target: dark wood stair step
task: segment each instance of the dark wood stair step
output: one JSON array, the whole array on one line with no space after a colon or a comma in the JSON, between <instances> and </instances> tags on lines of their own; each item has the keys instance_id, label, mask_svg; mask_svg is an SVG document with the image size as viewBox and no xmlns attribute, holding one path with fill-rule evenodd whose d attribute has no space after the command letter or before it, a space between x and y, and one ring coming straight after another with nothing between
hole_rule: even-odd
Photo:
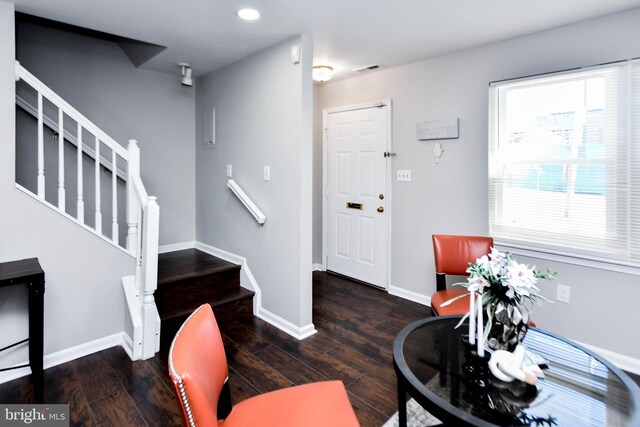
<instances>
[{"instance_id":1,"label":"dark wood stair step","mask_svg":"<svg viewBox=\"0 0 640 427\"><path fill-rule=\"evenodd\" d=\"M178 251L160 254L158 258L158 287L178 281L210 275L228 270L239 269L240 266L223 260L196 249L187 249Z\"/></svg>"},{"instance_id":2,"label":"dark wood stair step","mask_svg":"<svg viewBox=\"0 0 640 427\"><path fill-rule=\"evenodd\" d=\"M192 309L165 313L165 318L161 313L161 348L166 350L170 345L173 338L182 324L187 318L200 304L207 303L211 304L217 322L222 329L225 324L237 319L245 319L253 316L253 302L254 292L241 287L234 292L230 294L225 298L211 301L203 301Z\"/></svg>"},{"instance_id":3,"label":"dark wood stair step","mask_svg":"<svg viewBox=\"0 0 640 427\"><path fill-rule=\"evenodd\" d=\"M164 349L170 344L176 332L189 315L202 304L207 303L211 304L219 325L238 319L247 318L253 316L253 300L254 292L240 287L240 266L220 259L196 249L188 249L159 255L158 278L158 287L155 293L156 303L161 320L161 345Z\"/></svg>"},{"instance_id":4,"label":"dark wood stair step","mask_svg":"<svg viewBox=\"0 0 640 427\"><path fill-rule=\"evenodd\" d=\"M240 292L240 266L217 258L196 249L189 249L159 255L158 282L158 287L155 293L156 303L161 319L172 317L192 311L205 302L226 301L233 301Z\"/></svg>"},{"instance_id":5,"label":"dark wood stair step","mask_svg":"<svg viewBox=\"0 0 640 427\"><path fill-rule=\"evenodd\" d=\"M251 307L249 315L252 315L253 307L253 300L254 292L244 288L240 287L231 292L227 293L223 298L203 299L196 301L195 300L193 305L184 308L180 307L168 307L161 312L158 306L161 320L170 319L177 317L181 317L189 314L203 304L208 303L212 306L215 315L217 310L222 311L231 305L238 302L240 303L249 302Z\"/></svg>"}]
</instances>

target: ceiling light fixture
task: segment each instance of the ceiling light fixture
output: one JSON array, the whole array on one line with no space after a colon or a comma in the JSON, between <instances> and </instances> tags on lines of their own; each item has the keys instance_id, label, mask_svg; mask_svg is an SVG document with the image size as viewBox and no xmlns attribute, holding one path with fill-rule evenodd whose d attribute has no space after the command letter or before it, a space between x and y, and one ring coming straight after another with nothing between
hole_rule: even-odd
<instances>
[{"instance_id":1,"label":"ceiling light fixture","mask_svg":"<svg viewBox=\"0 0 640 427\"><path fill-rule=\"evenodd\" d=\"M190 87L193 86L192 70L188 63L179 63L178 66L181 67L182 78L181 83L182 85Z\"/></svg>"},{"instance_id":2,"label":"ceiling light fixture","mask_svg":"<svg viewBox=\"0 0 640 427\"><path fill-rule=\"evenodd\" d=\"M238 10L237 14L241 19L245 20L252 21L256 20L260 18L260 12L255 9L247 8L242 9Z\"/></svg>"},{"instance_id":3,"label":"ceiling light fixture","mask_svg":"<svg viewBox=\"0 0 640 427\"><path fill-rule=\"evenodd\" d=\"M313 66L312 73L312 79L317 82L325 82L331 79L333 75L333 67L325 65L319 65L317 66Z\"/></svg>"}]
</instances>

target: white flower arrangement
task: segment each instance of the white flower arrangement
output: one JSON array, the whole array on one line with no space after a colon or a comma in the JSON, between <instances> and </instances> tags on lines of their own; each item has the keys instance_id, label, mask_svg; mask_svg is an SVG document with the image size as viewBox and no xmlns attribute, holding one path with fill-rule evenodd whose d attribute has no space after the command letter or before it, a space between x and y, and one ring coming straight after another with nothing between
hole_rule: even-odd
<instances>
[{"instance_id":1,"label":"white flower arrangement","mask_svg":"<svg viewBox=\"0 0 640 427\"><path fill-rule=\"evenodd\" d=\"M541 272L534 266L518 263L509 252L501 252L492 247L490 254L477 259L475 263L470 263L467 272L469 276L466 283L456 283L465 287L472 293L470 311L459 322L458 327L470 316L470 337L475 334L475 326L471 324L476 322L475 316L476 306L478 313L478 322L482 322L482 311L486 312L487 318L486 326L478 324L478 330L483 336L478 338L484 341L490 333L494 319L504 324L515 325L529 323L529 312L533 304L541 305L541 301L550 301L540 294L540 289L535 285L539 279L555 280L555 273L549 269L545 272ZM448 304L465 296L460 296L446 302L442 305ZM504 333L505 340L508 334L507 328ZM493 347L495 343L491 342L489 346ZM475 342L474 336L471 342Z\"/></svg>"}]
</instances>

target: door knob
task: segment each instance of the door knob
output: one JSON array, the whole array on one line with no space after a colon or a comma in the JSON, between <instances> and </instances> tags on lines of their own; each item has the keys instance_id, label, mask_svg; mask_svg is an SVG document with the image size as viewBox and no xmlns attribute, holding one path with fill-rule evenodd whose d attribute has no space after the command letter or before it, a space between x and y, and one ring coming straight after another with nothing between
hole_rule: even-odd
<instances>
[{"instance_id":1,"label":"door knob","mask_svg":"<svg viewBox=\"0 0 640 427\"><path fill-rule=\"evenodd\" d=\"M379 213L383 213L384 212L384 208L381 206L377 208L377 210Z\"/></svg>"}]
</instances>

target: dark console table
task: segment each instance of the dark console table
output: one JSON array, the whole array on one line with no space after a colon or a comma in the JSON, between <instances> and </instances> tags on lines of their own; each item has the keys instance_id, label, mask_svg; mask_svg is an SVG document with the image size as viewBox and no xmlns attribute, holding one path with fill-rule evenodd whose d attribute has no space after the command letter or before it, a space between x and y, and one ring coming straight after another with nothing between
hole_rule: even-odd
<instances>
[{"instance_id":1,"label":"dark console table","mask_svg":"<svg viewBox=\"0 0 640 427\"><path fill-rule=\"evenodd\" d=\"M44 351L44 307L45 275L36 257L17 261L0 263L0 287L4 287L16 285L25 285L28 290L29 334L28 338L0 349L0 352L28 341L29 345L29 364L7 368L1 368L0 372L30 366L34 381L36 403L44 403L44 375L43 371Z\"/></svg>"}]
</instances>

